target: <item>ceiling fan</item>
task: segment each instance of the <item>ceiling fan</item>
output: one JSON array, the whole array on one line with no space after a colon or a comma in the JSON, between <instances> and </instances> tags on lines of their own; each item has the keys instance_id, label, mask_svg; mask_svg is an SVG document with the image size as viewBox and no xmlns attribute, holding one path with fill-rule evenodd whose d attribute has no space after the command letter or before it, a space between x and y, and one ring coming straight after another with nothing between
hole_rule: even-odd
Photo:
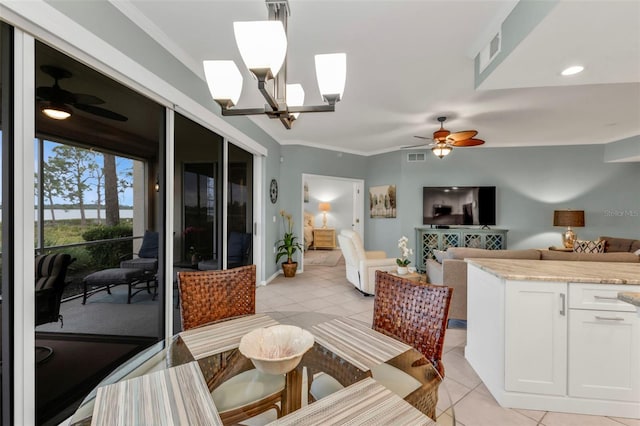
<instances>
[{"instance_id":1,"label":"ceiling fan","mask_svg":"<svg viewBox=\"0 0 640 426\"><path fill-rule=\"evenodd\" d=\"M106 102L102 99L91 94L73 93L65 90L60 87L58 81L62 79L70 78L72 73L62 68L51 65L43 65L39 68L54 79L54 86L41 86L36 89L36 96L38 100L44 101L41 109L44 114L51 118L60 120L68 118L72 115L72 107L100 117L118 121L128 121L127 117L107 109L96 106Z\"/></svg>"},{"instance_id":2,"label":"ceiling fan","mask_svg":"<svg viewBox=\"0 0 640 426\"><path fill-rule=\"evenodd\" d=\"M430 147L433 153L440 158L442 158L450 153L453 149L453 147L465 147L476 146L484 144L484 140L473 138L479 133L475 130L469 130L451 133L448 129L444 129L443 124L447 117L442 116L437 118L441 126L438 130L434 132L432 138L420 136L413 136L420 139L431 140L434 142L426 146ZM415 146L404 147L404 149L420 147L425 145L413 145Z\"/></svg>"}]
</instances>

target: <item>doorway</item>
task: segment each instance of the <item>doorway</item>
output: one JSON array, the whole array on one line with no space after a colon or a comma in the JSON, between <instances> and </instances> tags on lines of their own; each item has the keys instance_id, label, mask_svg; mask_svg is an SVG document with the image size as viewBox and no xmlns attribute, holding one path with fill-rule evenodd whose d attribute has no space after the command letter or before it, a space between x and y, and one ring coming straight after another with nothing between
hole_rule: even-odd
<instances>
[{"instance_id":1,"label":"doorway","mask_svg":"<svg viewBox=\"0 0 640 426\"><path fill-rule=\"evenodd\" d=\"M351 229L363 236L364 226L364 205L363 196L364 180L311 174L302 174L302 184L303 192L302 197L301 216L303 220L301 233L304 237L304 245L305 249L302 256L302 270L304 270L304 256L308 251L316 248L313 239L313 231L328 230L335 234L335 244L334 249L339 249L337 236L343 229Z\"/></svg>"}]
</instances>

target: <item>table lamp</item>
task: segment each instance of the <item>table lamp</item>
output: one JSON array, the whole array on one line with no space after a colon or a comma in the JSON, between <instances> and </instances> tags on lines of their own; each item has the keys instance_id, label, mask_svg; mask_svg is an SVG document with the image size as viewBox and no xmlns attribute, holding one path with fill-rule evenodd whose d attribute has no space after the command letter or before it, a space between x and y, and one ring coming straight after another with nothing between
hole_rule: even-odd
<instances>
[{"instance_id":1,"label":"table lamp","mask_svg":"<svg viewBox=\"0 0 640 426\"><path fill-rule=\"evenodd\" d=\"M331 210L331 208L330 203L326 202L323 202L319 203L319 209L323 214L323 224L322 228L327 228L327 215L326 217L327 212Z\"/></svg>"},{"instance_id":2,"label":"table lamp","mask_svg":"<svg viewBox=\"0 0 640 426\"><path fill-rule=\"evenodd\" d=\"M585 223L584 212L583 210L555 210L553 224L555 226L566 226L567 230L562 233L562 241L565 248L572 248L577 238L577 236L571 227L584 227Z\"/></svg>"}]
</instances>

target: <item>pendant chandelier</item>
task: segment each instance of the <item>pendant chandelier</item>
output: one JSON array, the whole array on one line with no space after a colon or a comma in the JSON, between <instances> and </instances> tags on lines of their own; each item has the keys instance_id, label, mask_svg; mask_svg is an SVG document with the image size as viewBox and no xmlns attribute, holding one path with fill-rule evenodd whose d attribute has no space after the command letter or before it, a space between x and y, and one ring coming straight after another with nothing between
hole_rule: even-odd
<instances>
[{"instance_id":1,"label":"pendant chandelier","mask_svg":"<svg viewBox=\"0 0 640 426\"><path fill-rule=\"evenodd\" d=\"M289 7L287 0L266 0L269 21L234 22L234 33L238 49L246 66L258 81L258 89L268 103L262 108L235 108L241 94L243 83L242 75L234 62L230 60L209 60L203 61L206 80L213 99L221 106L223 116L252 115L265 114L271 118L280 120L287 129L291 129L293 122L304 112L335 112L335 104L342 99L346 77L346 53L320 54L315 56L316 75L321 95L326 104L314 106L303 106L305 91L300 84L287 84L286 74L287 26Z\"/></svg>"}]
</instances>

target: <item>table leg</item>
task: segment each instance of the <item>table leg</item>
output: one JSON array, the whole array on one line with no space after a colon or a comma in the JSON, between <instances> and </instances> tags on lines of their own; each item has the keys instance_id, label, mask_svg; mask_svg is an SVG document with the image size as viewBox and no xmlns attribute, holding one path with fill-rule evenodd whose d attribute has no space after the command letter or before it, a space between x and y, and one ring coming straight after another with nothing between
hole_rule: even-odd
<instances>
[{"instance_id":1,"label":"table leg","mask_svg":"<svg viewBox=\"0 0 640 426\"><path fill-rule=\"evenodd\" d=\"M286 374L285 392L285 396L282 402L282 416L289 414L293 412L301 407L302 379L302 373L301 369L297 368Z\"/></svg>"}]
</instances>

